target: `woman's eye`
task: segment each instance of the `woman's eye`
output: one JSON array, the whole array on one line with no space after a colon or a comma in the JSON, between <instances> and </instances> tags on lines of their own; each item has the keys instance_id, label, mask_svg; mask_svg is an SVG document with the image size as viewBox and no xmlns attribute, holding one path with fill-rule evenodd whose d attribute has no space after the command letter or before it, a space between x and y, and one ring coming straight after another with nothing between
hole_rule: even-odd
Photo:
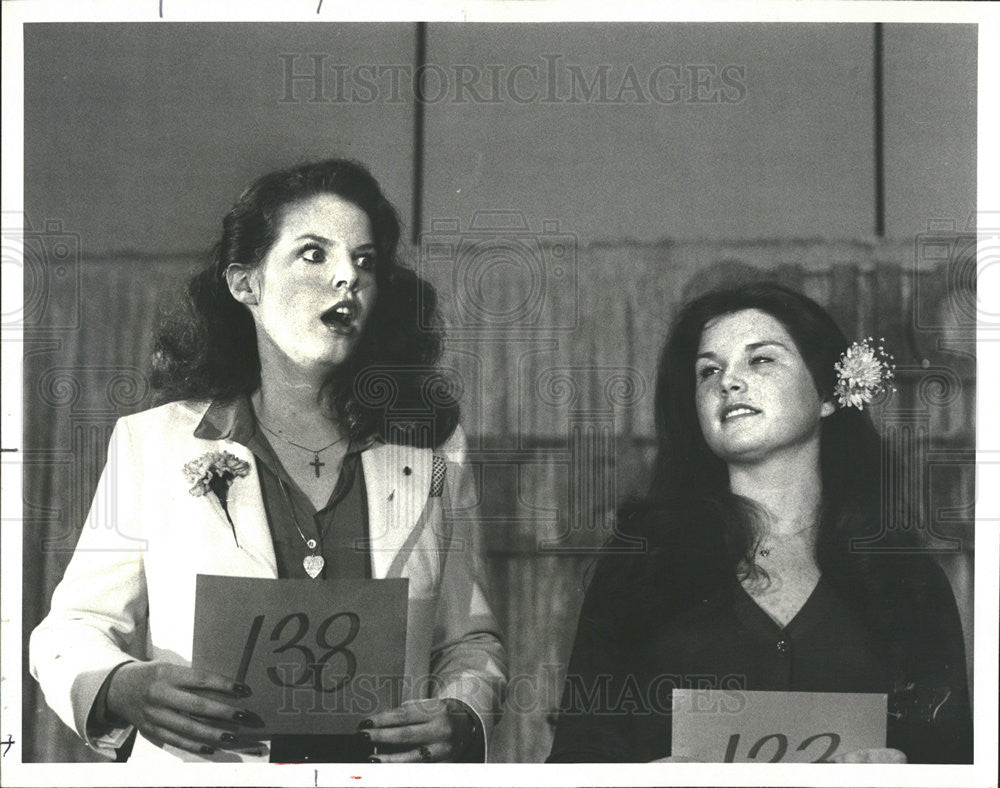
<instances>
[{"instance_id":1,"label":"woman's eye","mask_svg":"<svg viewBox=\"0 0 1000 788\"><path fill-rule=\"evenodd\" d=\"M312 246L305 249L301 255L304 260L311 263L320 263L325 262L326 256L323 250L317 246Z\"/></svg>"},{"instance_id":2,"label":"woman's eye","mask_svg":"<svg viewBox=\"0 0 1000 788\"><path fill-rule=\"evenodd\" d=\"M707 379L716 373L720 368L716 366L707 366L703 367L697 371L697 376L699 380L703 380Z\"/></svg>"},{"instance_id":3,"label":"woman's eye","mask_svg":"<svg viewBox=\"0 0 1000 788\"><path fill-rule=\"evenodd\" d=\"M375 268L376 260L375 255L371 253L366 253L355 256L355 263L357 267L363 270L372 270Z\"/></svg>"},{"instance_id":4,"label":"woman's eye","mask_svg":"<svg viewBox=\"0 0 1000 788\"><path fill-rule=\"evenodd\" d=\"M773 362L773 358L766 356L759 355L755 356L751 359L751 364L757 364L768 363Z\"/></svg>"}]
</instances>

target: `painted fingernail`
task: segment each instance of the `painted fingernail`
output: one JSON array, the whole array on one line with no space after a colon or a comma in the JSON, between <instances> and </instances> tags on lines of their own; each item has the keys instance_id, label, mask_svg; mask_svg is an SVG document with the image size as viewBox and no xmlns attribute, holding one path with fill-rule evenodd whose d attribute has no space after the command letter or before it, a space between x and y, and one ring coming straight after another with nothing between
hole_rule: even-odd
<instances>
[{"instance_id":1,"label":"painted fingernail","mask_svg":"<svg viewBox=\"0 0 1000 788\"><path fill-rule=\"evenodd\" d=\"M358 735L361 739L367 743L370 743L372 740L371 735L366 731L361 731Z\"/></svg>"},{"instance_id":2,"label":"painted fingernail","mask_svg":"<svg viewBox=\"0 0 1000 788\"><path fill-rule=\"evenodd\" d=\"M244 710L238 710L232 714L232 720L245 726L252 727L264 727L264 722L259 716L252 712Z\"/></svg>"},{"instance_id":3,"label":"painted fingernail","mask_svg":"<svg viewBox=\"0 0 1000 788\"><path fill-rule=\"evenodd\" d=\"M371 756L367 759L369 763L382 763L382 762L379 757Z\"/></svg>"},{"instance_id":4,"label":"painted fingernail","mask_svg":"<svg viewBox=\"0 0 1000 788\"><path fill-rule=\"evenodd\" d=\"M210 755L215 753L215 749L207 745L203 745L200 749L200 753L204 755Z\"/></svg>"},{"instance_id":5,"label":"painted fingernail","mask_svg":"<svg viewBox=\"0 0 1000 788\"><path fill-rule=\"evenodd\" d=\"M369 728L373 728L375 723L370 719L364 719L358 726L358 730Z\"/></svg>"},{"instance_id":6,"label":"painted fingernail","mask_svg":"<svg viewBox=\"0 0 1000 788\"><path fill-rule=\"evenodd\" d=\"M251 695L252 691L249 686L243 683L239 682L235 682L233 685L233 693L241 697L247 697Z\"/></svg>"},{"instance_id":7,"label":"painted fingernail","mask_svg":"<svg viewBox=\"0 0 1000 788\"><path fill-rule=\"evenodd\" d=\"M220 741L224 743L231 744L236 743L236 736L229 732L225 732L220 735Z\"/></svg>"}]
</instances>

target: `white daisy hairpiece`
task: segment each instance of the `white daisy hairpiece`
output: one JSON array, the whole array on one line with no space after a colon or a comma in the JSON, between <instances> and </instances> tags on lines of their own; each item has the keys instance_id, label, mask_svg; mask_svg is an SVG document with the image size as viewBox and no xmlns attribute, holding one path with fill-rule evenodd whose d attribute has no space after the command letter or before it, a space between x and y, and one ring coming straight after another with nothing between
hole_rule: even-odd
<instances>
[{"instance_id":1,"label":"white daisy hairpiece","mask_svg":"<svg viewBox=\"0 0 1000 788\"><path fill-rule=\"evenodd\" d=\"M894 357L885 351L884 338L880 338L877 346L871 336L859 342L855 342L841 356L839 361L834 365L838 378L834 391L841 407L856 407L862 411L865 404L870 404L874 398L888 388L895 390L889 383L894 377Z\"/></svg>"}]
</instances>

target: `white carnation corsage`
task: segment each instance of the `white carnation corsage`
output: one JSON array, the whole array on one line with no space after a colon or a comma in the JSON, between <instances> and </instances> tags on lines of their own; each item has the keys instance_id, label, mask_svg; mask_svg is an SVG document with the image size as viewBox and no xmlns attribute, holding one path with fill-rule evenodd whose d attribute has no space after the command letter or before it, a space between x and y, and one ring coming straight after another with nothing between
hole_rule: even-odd
<instances>
[{"instance_id":1,"label":"white carnation corsage","mask_svg":"<svg viewBox=\"0 0 1000 788\"><path fill-rule=\"evenodd\" d=\"M235 530L235 526L228 510L228 492L236 478L248 476L250 469L249 463L226 451L220 452L208 452L183 466L183 471L188 483L192 485L189 491L192 496L201 497L213 492L219 502L232 529L234 538L239 546Z\"/></svg>"}]
</instances>

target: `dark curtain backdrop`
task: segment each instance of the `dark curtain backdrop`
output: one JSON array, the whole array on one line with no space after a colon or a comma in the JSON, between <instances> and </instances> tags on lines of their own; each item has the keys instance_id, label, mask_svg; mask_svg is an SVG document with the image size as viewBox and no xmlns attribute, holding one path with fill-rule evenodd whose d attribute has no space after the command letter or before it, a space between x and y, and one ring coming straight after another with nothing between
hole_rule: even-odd
<instances>
[{"instance_id":1,"label":"dark curtain backdrop","mask_svg":"<svg viewBox=\"0 0 1000 788\"><path fill-rule=\"evenodd\" d=\"M799 288L828 307L849 337L884 336L897 357L900 390L875 412L888 437L915 460L919 475L907 481L922 510L917 527L945 566L959 601L971 654L974 474L975 318L974 242L961 234L947 232L913 243L830 241L691 242L659 245L607 244L577 250L570 239L537 239L501 254L483 238L455 260L417 265L438 286L451 327L444 364L461 390L464 422L482 481L480 517L488 552L494 603L507 634L510 668L518 684L491 751L496 761L540 761L547 755L559 692L559 668L567 659L592 550L608 536L613 508L626 495L643 490L653 445L652 394L656 356L678 304L717 283L772 276ZM173 297L198 260L192 257L75 260L71 251L59 258L49 237L45 254L25 260L24 650L33 627L43 616L81 530L115 419L150 405L147 363L152 328L160 303ZM46 706L39 687L24 674L24 761L96 760Z\"/></svg>"}]
</instances>

